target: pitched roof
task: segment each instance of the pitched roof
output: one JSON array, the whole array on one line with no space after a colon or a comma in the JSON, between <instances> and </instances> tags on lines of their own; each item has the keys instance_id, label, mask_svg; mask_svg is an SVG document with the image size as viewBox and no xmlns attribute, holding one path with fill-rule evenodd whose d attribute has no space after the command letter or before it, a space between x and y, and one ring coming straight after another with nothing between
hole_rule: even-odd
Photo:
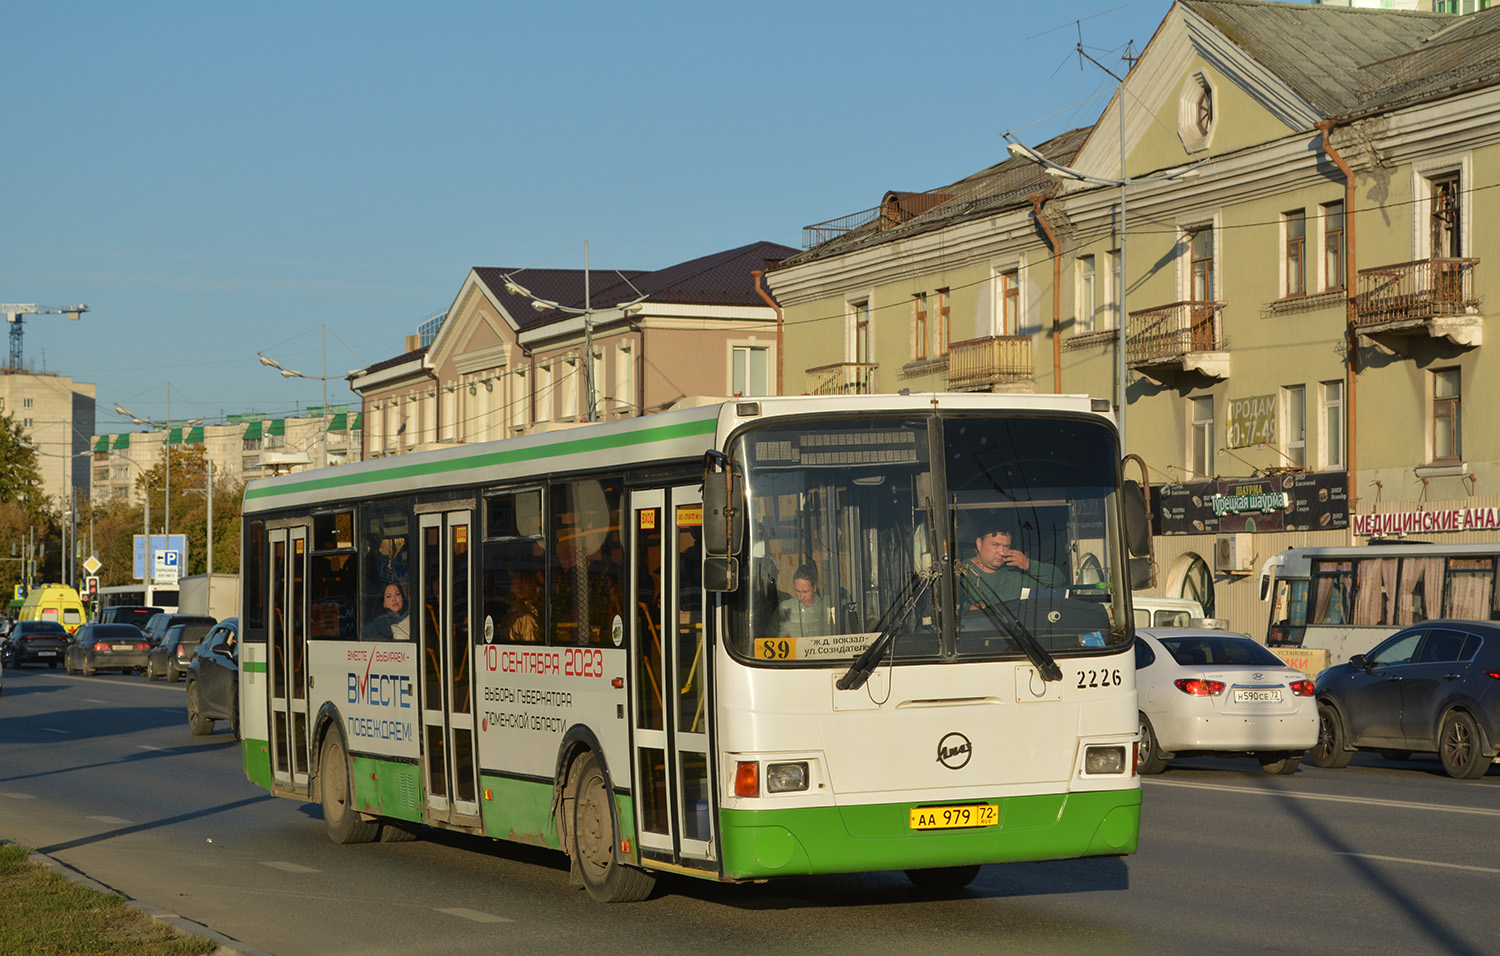
<instances>
[{"instance_id":1,"label":"pitched roof","mask_svg":"<svg viewBox=\"0 0 1500 956\"><path fill-rule=\"evenodd\" d=\"M1411 53L1435 34L1453 25L1457 18L1451 14L1355 8L1255 0L1178 0L1182 7L1198 15L1255 60L1279 77L1310 105L1325 117L1342 116L1356 111L1361 105L1361 72L1366 65Z\"/></svg>"},{"instance_id":2,"label":"pitched roof","mask_svg":"<svg viewBox=\"0 0 1500 956\"><path fill-rule=\"evenodd\" d=\"M474 271L507 310L523 331L566 319L571 313L563 310L535 311L529 298L508 292L505 283L509 277L537 297L573 309L608 308L643 297L652 304L764 306L764 301L756 291L751 271L766 269L797 251L787 246L761 241L652 271L590 271L586 298L582 270L526 269L476 267Z\"/></svg>"},{"instance_id":3,"label":"pitched roof","mask_svg":"<svg viewBox=\"0 0 1500 956\"><path fill-rule=\"evenodd\" d=\"M1026 158L1010 157L951 184L922 192L887 191L878 207L804 227L804 251L781 263L789 267L900 239L960 221L1028 205L1030 194L1052 194L1058 185L1040 166ZM1067 131L1034 148L1057 164L1066 165L1072 161L1089 133L1089 127Z\"/></svg>"}]
</instances>

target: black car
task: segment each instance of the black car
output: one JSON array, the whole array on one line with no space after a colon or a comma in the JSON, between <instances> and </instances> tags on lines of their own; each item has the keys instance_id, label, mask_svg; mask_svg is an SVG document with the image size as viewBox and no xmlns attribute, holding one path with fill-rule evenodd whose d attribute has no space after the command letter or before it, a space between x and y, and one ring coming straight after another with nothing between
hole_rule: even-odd
<instances>
[{"instance_id":1,"label":"black car","mask_svg":"<svg viewBox=\"0 0 1500 956\"><path fill-rule=\"evenodd\" d=\"M237 638L238 619L232 616L214 626L195 647L187 671L186 702L189 727L194 736L212 734L215 720L228 719L237 739L240 735L238 679L239 675Z\"/></svg>"},{"instance_id":2,"label":"black car","mask_svg":"<svg viewBox=\"0 0 1500 956\"><path fill-rule=\"evenodd\" d=\"M102 609L96 621L100 623L127 623L132 624L144 630L147 621L155 615L164 613L164 609L158 607L144 606L118 605Z\"/></svg>"},{"instance_id":3,"label":"black car","mask_svg":"<svg viewBox=\"0 0 1500 956\"><path fill-rule=\"evenodd\" d=\"M1372 750L1400 760L1414 752L1437 753L1448 776L1471 779L1485 775L1500 749L1500 624L1462 620L1431 620L1402 629L1365 654L1354 655L1349 662L1324 670L1315 683L1319 714L1319 739L1310 756L1319 768L1346 767L1356 750Z\"/></svg>"},{"instance_id":4,"label":"black car","mask_svg":"<svg viewBox=\"0 0 1500 956\"><path fill-rule=\"evenodd\" d=\"M152 647L159 645L164 638L169 628L180 624L201 624L212 625L217 623L217 619L211 616L185 613L162 613L151 616L147 620L143 631Z\"/></svg>"},{"instance_id":5,"label":"black car","mask_svg":"<svg viewBox=\"0 0 1500 956\"><path fill-rule=\"evenodd\" d=\"M195 646L211 631L213 624L179 624L169 628L160 644L154 646L149 650L146 674L149 680L166 679L173 682L180 680L186 674Z\"/></svg>"},{"instance_id":6,"label":"black car","mask_svg":"<svg viewBox=\"0 0 1500 956\"><path fill-rule=\"evenodd\" d=\"M81 672L85 676L92 676L99 670L118 670L124 673L144 671L150 646L145 637L137 628L129 624L108 624L90 623L78 627L67 646L65 663L68 674Z\"/></svg>"},{"instance_id":7,"label":"black car","mask_svg":"<svg viewBox=\"0 0 1500 956\"><path fill-rule=\"evenodd\" d=\"M17 621L4 639L3 656L5 666L17 667L27 663L45 663L54 669L63 660L69 634L63 625L55 621Z\"/></svg>"}]
</instances>

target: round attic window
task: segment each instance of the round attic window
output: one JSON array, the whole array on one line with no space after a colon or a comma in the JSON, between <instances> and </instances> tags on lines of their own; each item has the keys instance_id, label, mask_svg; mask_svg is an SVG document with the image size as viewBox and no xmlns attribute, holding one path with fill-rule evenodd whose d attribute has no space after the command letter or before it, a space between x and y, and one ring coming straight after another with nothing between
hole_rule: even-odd
<instances>
[{"instance_id":1,"label":"round attic window","mask_svg":"<svg viewBox=\"0 0 1500 956\"><path fill-rule=\"evenodd\" d=\"M1179 134L1186 148L1192 151L1207 149L1213 134L1217 117L1215 87L1205 74L1198 72L1186 78L1179 96Z\"/></svg>"}]
</instances>

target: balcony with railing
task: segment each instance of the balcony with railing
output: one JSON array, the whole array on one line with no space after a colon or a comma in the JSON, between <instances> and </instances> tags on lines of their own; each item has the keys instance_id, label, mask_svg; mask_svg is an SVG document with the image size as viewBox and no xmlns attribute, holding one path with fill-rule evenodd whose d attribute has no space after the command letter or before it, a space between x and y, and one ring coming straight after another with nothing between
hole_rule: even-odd
<instances>
[{"instance_id":1,"label":"balcony with railing","mask_svg":"<svg viewBox=\"0 0 1500 956\"><path fill-rule=\"evenodd\" d=\"M1447 338L1461 346L1482 345L1483 320L1482 301L1475 291L1478 258L1434 258L1359 270L1355 326L1360 334L1387 345L1398 344L1400 339L1415 337Z\"/></svg>"},{"instance_id":2,"label":"balcony with railing","mask_svg":"<svg viewBox=\"0 0 1500 956\"><path fill-rule=\"evenodd\" d=\"M1229 359L1225 344L1222 316L1226 303L1213 301L1180 301L1161 306L1129 312L1127 328L1127 365L1142 374L1159 381L1185 373L1194 372L1216 379L1228 378Z\"/></svg>"},{"instance_id":3,"label":"balcony with railing","mask_svg":"<svg viewBox=\"0 0 1500 956\"><path fill-rule=\"evenodd\" d=\"M843 362L805 370L805 391L810 395L873 394L875 390L875 373L878 368L878 363Z\"/></svg>"},{"instance_id":4,"label":"balcony with railing","mask_svg":"<svg viewBox=\"0 0 1500 956\"><path fill-rule=\"evenodd\" d=\"M1033 375L1032 356L1032 339L1028 336L991 336L952 343L949 347L948 386L954 390L983 390L998 386L1031 383Z\"/></svg>"}]
</instances>

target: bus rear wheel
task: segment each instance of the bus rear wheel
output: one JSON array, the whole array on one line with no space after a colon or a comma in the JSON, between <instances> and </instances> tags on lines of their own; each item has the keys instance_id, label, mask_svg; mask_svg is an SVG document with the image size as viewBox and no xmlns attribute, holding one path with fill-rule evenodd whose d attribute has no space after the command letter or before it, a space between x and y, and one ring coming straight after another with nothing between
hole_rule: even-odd
<instances>
[{"instance_id":1,"label":"bus rear wheel","mask_svg":"<svg viewBox=\"0 0 1500 956\"><path fill-rule=\"evenodd\" d=\"M633 902L646 899L654 889L655 877L640 870L616 862L613 850L620 840L612 806L613 796L606 776L595 754L589 752L574 763L569 774L568 793L572 819L568 820L568 850L575 872L590 895L601 902Z\"/></svg>"},{"instance_id":2,"label":"bus rear wheel","mask_svg":"<svg viewBox=\"0 0 1500 956\"><path fill-rule=\"evenodd\" d=\"M352 806L349 765L342 739L337 730L331 730L325 738L321 751L319 766L319 787L325 827L332 841L339 844L371 842L379 836L380 827L378 822L367 820Z\"/></svg>"}]
</instances>

